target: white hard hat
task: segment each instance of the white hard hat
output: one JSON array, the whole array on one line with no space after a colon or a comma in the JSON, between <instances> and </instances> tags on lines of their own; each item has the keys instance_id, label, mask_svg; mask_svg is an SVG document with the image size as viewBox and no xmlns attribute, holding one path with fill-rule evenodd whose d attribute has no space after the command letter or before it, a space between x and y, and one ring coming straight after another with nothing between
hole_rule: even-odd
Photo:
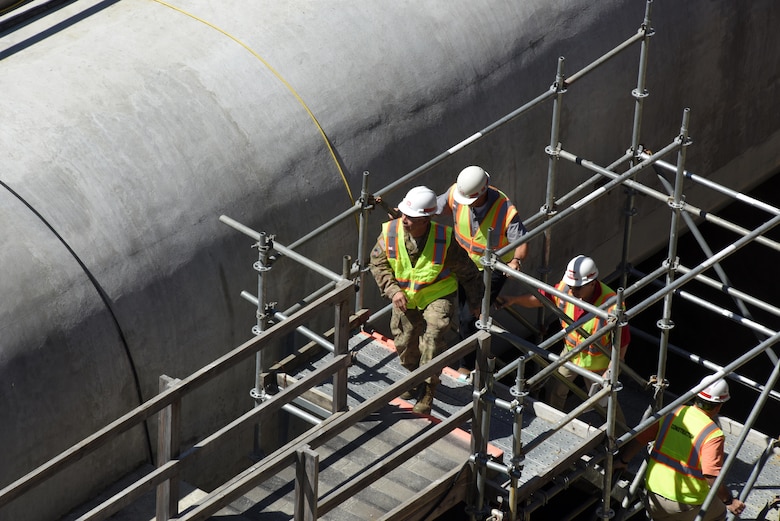
<instances>
[{"instance_id":1,"label":"white hard hat","mask_svg":"<svg viewBox=\"0 0 780 521\"><path fill-rule=\"evenodd\" d=\"M486 192L490 177L485 170L478 166L468 166L461 171L458 176L453 196L456 201L460 204L469 205L475 201Z\"/></svg>"},{"instance_id":2,"label":"white hard hat","mask_svg":"<svg viewBox=\"0 0 780 521\"><path fill-rule=\"evenodd\" d=\"M698 397L704 400L715 403L724 403L730 399L729 388L727 382L723 379L718 379L710 384L698 393ZM700 384L711 378L711 376L703 378Z\"/></svg>"},{"instance_id":3,"label":"white hard hat","mask_svg":"<svg viewBox=\"0 0 780 521\"><path fill-rule=\"evenodd\" d=\"M571 260L568 265L562 280L570 287L579 287L589 283L597 279L599 272L597 267L593 259L584 255L578 255Z\"/></svg>"},{"instance_id":4,"label":"white hard hat","mask_svg":"<svg viewBox=\"0 0 780 521\"><path fill-rule=\"evenodd\" d=\"M423 186L418 186L411 189L406 195L403 200L399 203L398 208L402 213L410 217L417 217L430 216L435 214L437 210L437 198L435 192L430 188Z\"/></svg>"}]
</instances>

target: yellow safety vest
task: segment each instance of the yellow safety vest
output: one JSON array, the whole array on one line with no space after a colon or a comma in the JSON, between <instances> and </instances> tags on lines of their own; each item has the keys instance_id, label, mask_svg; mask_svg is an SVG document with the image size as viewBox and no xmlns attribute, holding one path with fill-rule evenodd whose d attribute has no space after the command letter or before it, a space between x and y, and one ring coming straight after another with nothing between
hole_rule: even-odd
<instances>
[{"instance_id":1,"label":"yellow safety vest","mask_svg":"<svg viewBox=\"0 0 780 521\"><path fill-rule=\"evenodd\" d=\"M499 242L496 249L500 249L509 244L506 234L506 229L517 214L516 208L510 204L505 204L510 200L503 192L491 186L488 188L498 192L499 197L489 209L473 236L471 232L471 218L469 205L460 205L452 196L457 185L453 185L449 190L448 203L452 209L455 224L454 228L456 240L467 252L479 270L485 269L480 261L488 244L490 227L499 234ZM514 252L510 251L500 258L504 262L511 262Z\"/></svg>"},{"instance_id":2,"label":"yellow safety vest","mask_svg":"<svg viewBox=\"0 0 780 521\"><path fill-rule=\"evenodd\" d=\"M432 222L424 248L413 267L405 245L405 235L400 218L383 224L383 233L386 255L397 282L407 297L407 307L411 309L423 309L434 300L447 296L457 290L457 281L449 269L443 266L452 236L452 227Z\"/></svg>"},{"instance_id":3,"label":"yellow safety vest","mask_svg":"<svg viewBox=\"0 0 780 521\"><path fill-rule=\"evenodd\" d=\"M703 444L708 440L723 436L722 430L701 410L692 406L681 406L673 413L668 415L662 420L654 446L651 452L647 470L646 489L679 503L698 505L703 503L710 489L702 471L700 455Z\"/></svg>"},{"instance_id":4,"label":"yellow safety vest","mask_svg":"<svg viewBox=\"0 0 780 521\"><path fill-rule=\"evenodd\" d=\"M571 360L576 365L594 372L606 370L609 365L610 359L596 345L600 345L607 349L607 353L611 351L612 332L608 332L596 342L591 344ZM565 339L565 345L568 351L572 350L588 337L581 336L576 329L569 331ZM604 326L606 321L597 316L580 326L590 336ZM575 315L575 305L562 299L553 297L556 304L563 313L573 319ZM604 283L598 281L601 286L601 294L592 305L598 307L616 293ZM562 281L555 287L561 292L571 294L570 287ZM569 325L561 320L562 328L566 329ZM606 311L610 312L614 310L614 304Z\"/></svg>"}]
</instances>

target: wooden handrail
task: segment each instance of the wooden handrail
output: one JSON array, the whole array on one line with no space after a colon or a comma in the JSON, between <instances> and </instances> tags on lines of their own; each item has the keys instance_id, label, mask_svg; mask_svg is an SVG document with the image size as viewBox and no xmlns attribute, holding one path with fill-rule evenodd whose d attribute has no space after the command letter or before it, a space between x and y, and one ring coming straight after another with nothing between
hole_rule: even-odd
<instances>
[{"instance_id":1,"label":"wooden handrail","mask_svg":"<svg viewBox=\"0 0 780 521\"><path fill-rule=\"evenodd\" d=\"M51 477L58 472L74 463L171 404L260 351L267 342L292 332L322 307L348 300L354 291L352 281L344 280L337 283L334 289L292 315L286 320L276 324L270 328L182 380L179 384L157 395L48 461L4 488L0 492L0 508Z\"/></svg>"}]
</instances>

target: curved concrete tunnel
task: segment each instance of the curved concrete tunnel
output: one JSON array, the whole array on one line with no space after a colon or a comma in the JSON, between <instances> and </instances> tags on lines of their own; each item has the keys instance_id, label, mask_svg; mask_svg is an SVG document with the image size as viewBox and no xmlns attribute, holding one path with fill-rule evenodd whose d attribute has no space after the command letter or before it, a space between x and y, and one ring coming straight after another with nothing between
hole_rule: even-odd
<instances>
[{"instance_id":1,"label":"curved concrete tunnel","mask_svg":"<svg viewBox=\"0 0 780 521\"><path fill-rule=\"evenodd\" d=\"M256 284L249 240L217 221L224 213L287 244L349 207L359 192L363 171L369 171L372 190L387 185L550 88L559 56L566 56L566 71L572 74L635 33L643 18L645 3L557 1L306 2L78 1L4 32L0 41L0 113L2 260L0 319L0 442L5 449L1 488L157 393L159 376L184 377L250 337L255 311L238 296ZM678 135L683 107L692 108L690 169L739 189L753 187L777 171L779 133L777 83L780 48L775 35L780 9L770 0L742 4L702 1L654 3L643 143L661 148ZM526 216L535 213L545 198L550 121L549 105L528 113L438 164L418 181L444 191L463 165L483 164ZM563 146L605 165L629 147L638 49L571 87L563 113ZM151 461L149 433L140 428L1 510L3 518L53 519L136 466ZM183 438L190 442L251 407L254 363L245 363L186 403ZM610 267L619 259L624 201L614 193L573 226L558 231L554 262L561 264L584 247ZM338 272L343 254L355 254L355 223L347 222L301 251ZM634 259L647 255L665 243L669 211L640 200L636 236L649 237L633 246ZM271 283L282 308L290 305L322 281L281 265ZM560 193L590 176L562 163ZM717 206L718 199L693 188L691 193ZM219 405L218 410L199 407L199 400ZM322 137L327 136L339 166Z\"/></svg>"}]
</instances>

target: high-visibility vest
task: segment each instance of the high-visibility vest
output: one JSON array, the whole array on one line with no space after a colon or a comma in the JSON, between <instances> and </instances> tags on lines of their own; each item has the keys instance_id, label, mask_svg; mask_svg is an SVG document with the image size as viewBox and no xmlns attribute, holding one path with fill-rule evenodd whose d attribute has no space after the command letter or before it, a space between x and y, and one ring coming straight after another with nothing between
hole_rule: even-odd
<instances>
[{"instance_id":1,"label":"high-visibility vest","mask_svg":"<svg viewBox=\"0 0 780 521\"><path fill-rule=\"evenodd\" d=\"M499 235L499 241L496 249L500 249L509 244L506 234L506 230L517 213L516 208L511 204L505 204L510 201L503 192L491 186L487 189L496 191L500 195L487 212L473 236L471 230L470 206L460 204L455 200L453 195L456 185L450 188L448 195L448 203L452 209L454 220L454 229L456 240L467 252L479 270L485 269L480 261L488 245L490 227ZM501 257L502 262L511 262L514 252L510 251Z\"/></svg>"},{"instance_id":2,"label":"high-visibility vest","mask_svg":"<svg viewBox=\"0 0 780 521\"><path fill-rule=\"evenodd\" d=\"M452 228L432 221L424 248L413 267L405 245L405 233L400 219L383 223L383 234L387 258L394 273L395 279L407 297L407 307L411 309L423 309L434 300L447 296L457 290L457 281L449 269L443 266L452 236Z\"/></svg>"},{"instance_id":3,"label":"high-visibility vest","mask_svg":"<svg viewBox=\"0 0 780 521\"><path fill-rule=\"evenodd\" d=\"M654 446L650 454L646 478L646 489L676 502L698 505L703 503L710 489L702 470L700 454L702 446L709 440L723 436L723 432L708 415L694 406L681 406L673 413L668 415L662 420Z\"/></svg>"},{"instance_id":4,"label":"high-visibility vest","mask_svg":"<svg viewBox=\"0 0 780 521\"><path fill-rule=\"evenodd\" d=\"M595 342L589 345L571 360L574 364L591 371L604 371L609 365L610 359L597 346L599 345L607 349L607 353L611 351L612 332L609 332ZM570 352L588 337L580 335L578 331L574 329L569 331L565 339L565 346ZM607 324L605 320L595 315L591 320L580 326L589 336ZM574 319L576 306L571 303L557 297L553 297L556 304L568 317ZM602 282L598 281L601 286L601 294L592 305L598 307L611 297L615 295L614 291ZM570 287L562 281L555 287L561 292L571 294ZM570 325L561 320L562 328L566 329ZM614 304L606 311L611 312L614 308Z\"/></svg>"}]
</instances>

